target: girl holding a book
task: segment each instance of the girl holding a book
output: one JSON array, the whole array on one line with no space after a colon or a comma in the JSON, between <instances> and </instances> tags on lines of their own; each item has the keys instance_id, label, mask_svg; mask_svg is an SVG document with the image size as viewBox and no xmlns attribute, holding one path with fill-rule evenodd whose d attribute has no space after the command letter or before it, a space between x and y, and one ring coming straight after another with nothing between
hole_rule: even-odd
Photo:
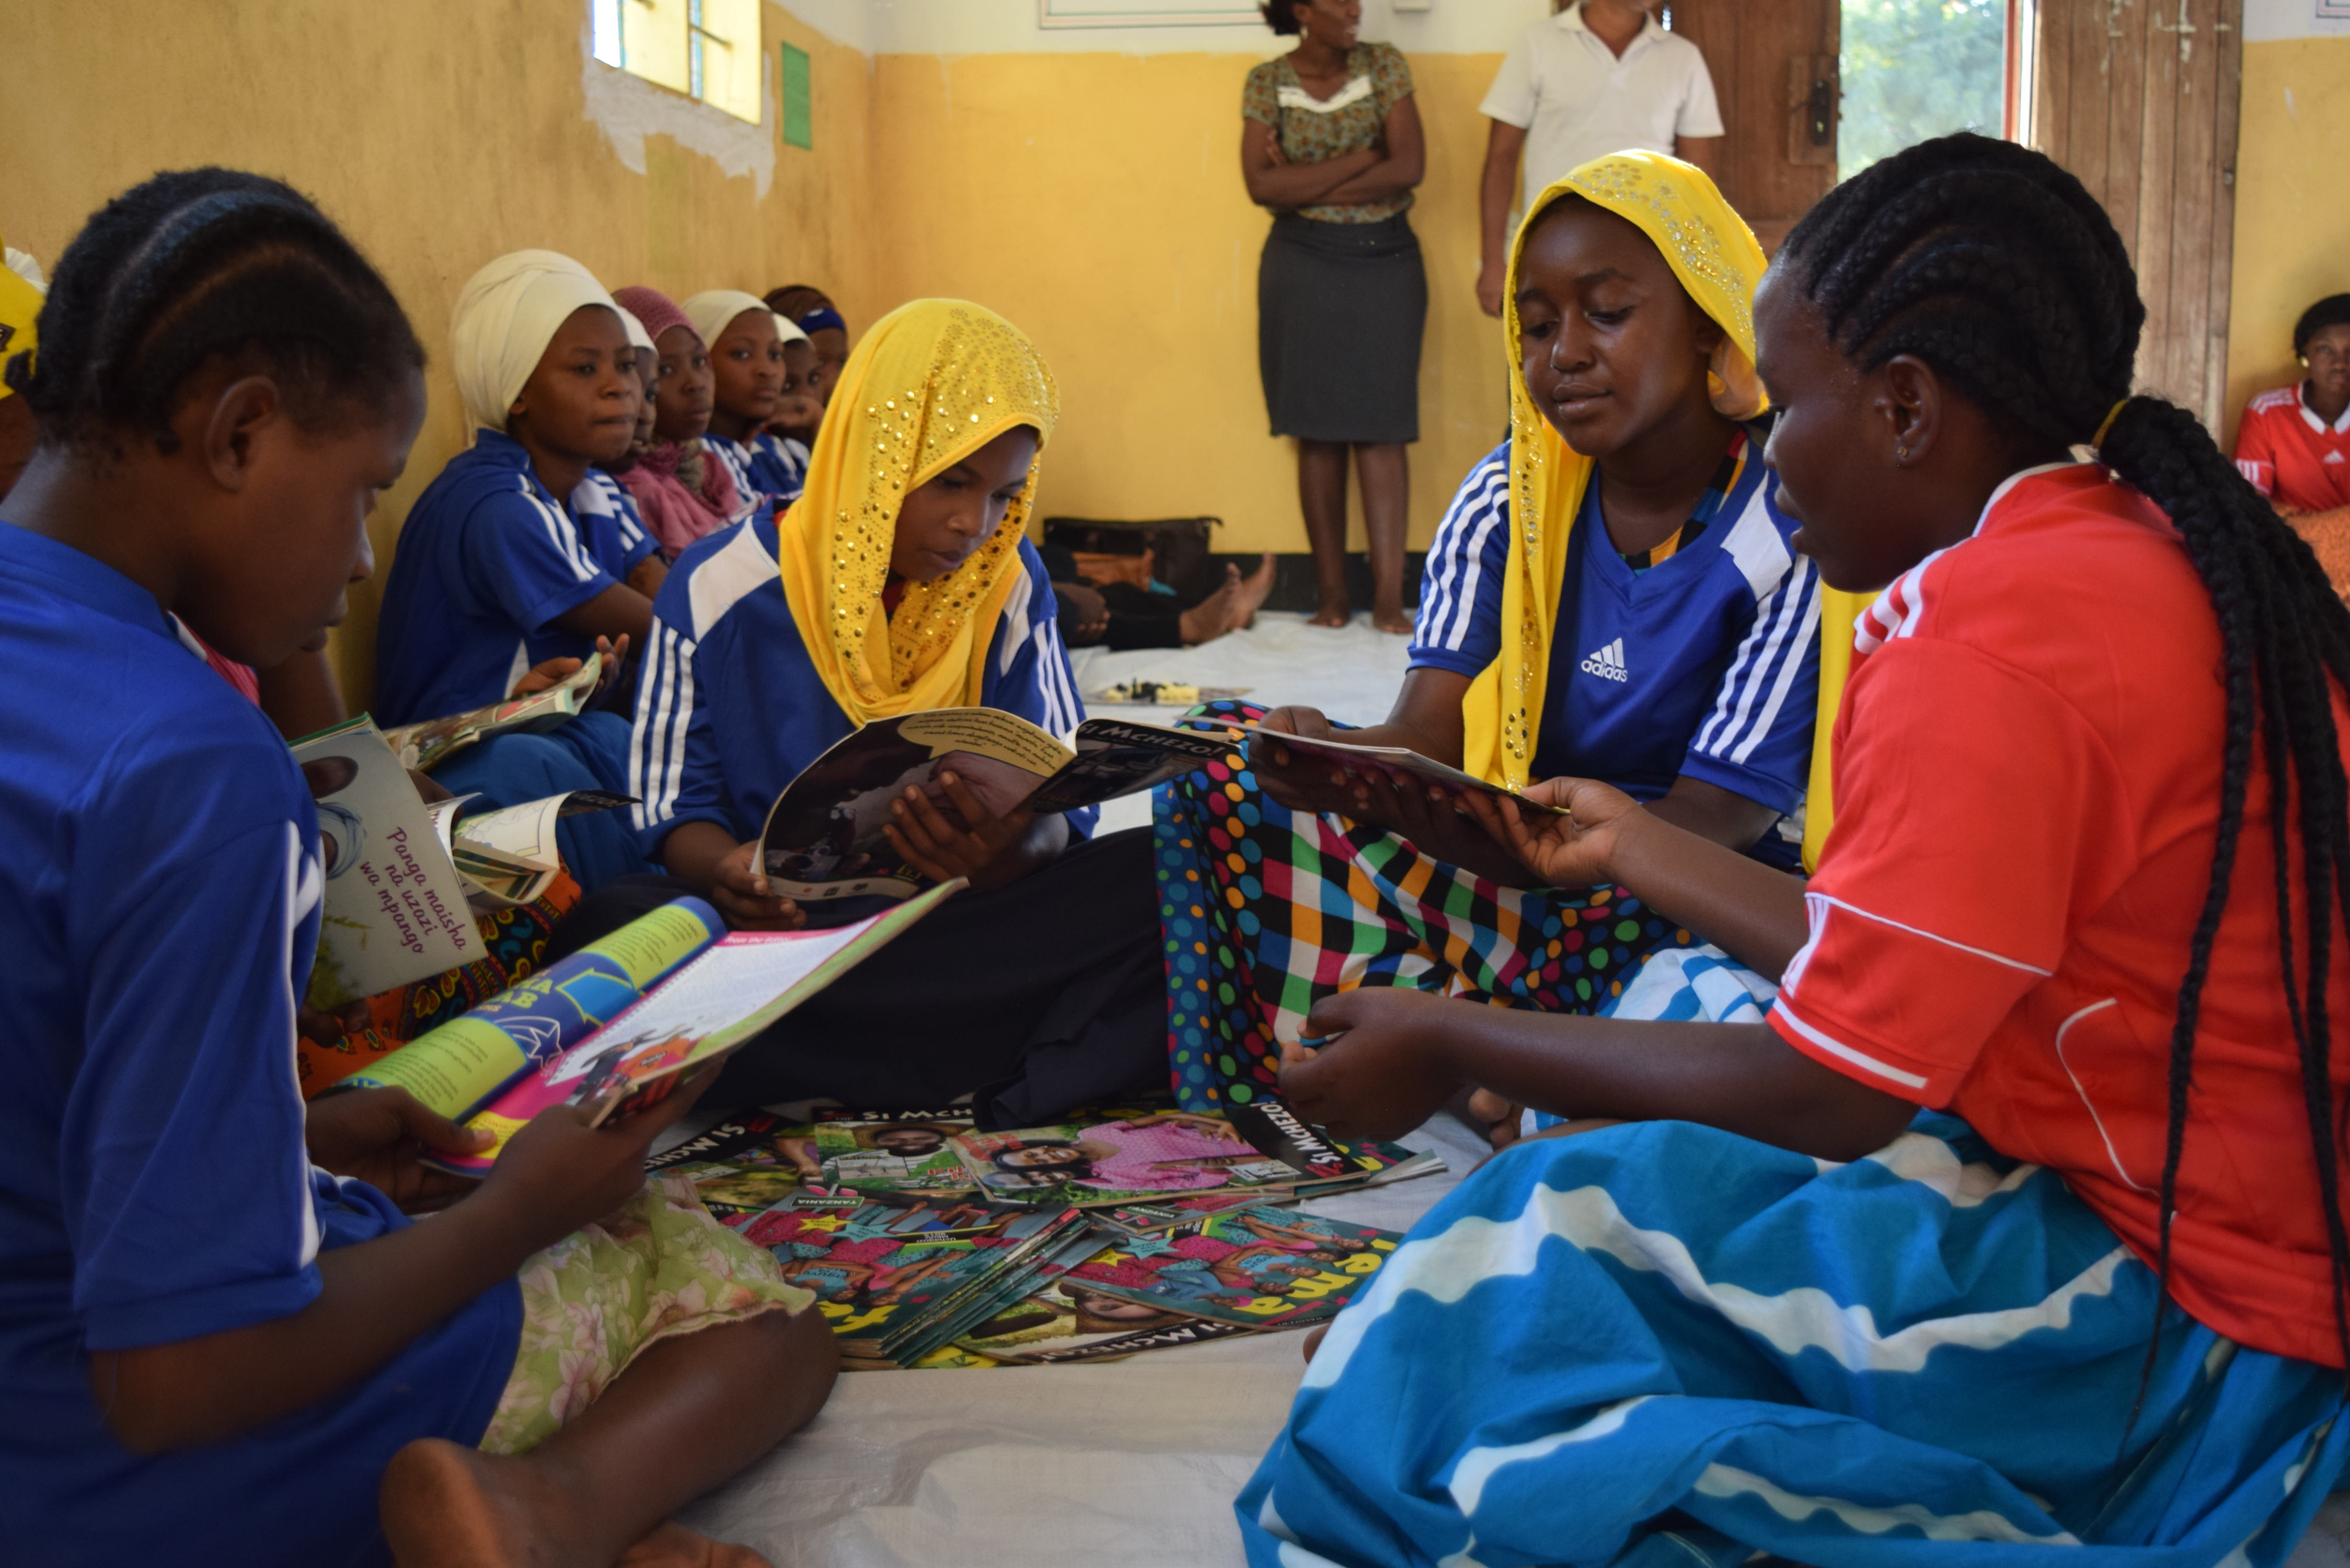
<instances>
[{"instance_id":1,"label":"girl holding a book","mask_svg":"<svg viewBox=\"0 0 2350 1568\"><path fill-rule=\"evenodd\" d=\"M393 1090L356 1091L304 1107L294 1077L296 1009L318 938L321 878L317 815L292 756L260 711L210 670L181 626L238 662L272 668L342 616L345 587L371 571L367 518L400 474L424 413L421 348L383 279L310 202L276 181L215 169L158 176L108 204L67 251L41 314L38 358L14 356L5 373L38 422L38 449L0 517L0 657L17 676L0 690L0 1266L11 1303L0 1324L0 1532L19 1561L316 1565L390 1559L438 1567L533 1560L674 1566L761 1561L662 1521L814 1414L837 1364L831 1335L765 1253L717 1225L685 1187L645 1185L645 1148L696 1096L599 1129L552 1109L519 1132L488 1179L462 1198L417 1157L473 1152L479 1140Z\"/></svg>"}]
</instances>

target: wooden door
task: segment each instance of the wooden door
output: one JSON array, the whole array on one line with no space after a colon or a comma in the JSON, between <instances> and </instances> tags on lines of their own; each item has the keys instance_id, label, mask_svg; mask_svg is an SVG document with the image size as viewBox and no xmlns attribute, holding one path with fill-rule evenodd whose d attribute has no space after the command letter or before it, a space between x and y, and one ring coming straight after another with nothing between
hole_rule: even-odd
<instances>
[{"instance_id":1,"label":"wooden door","mask_svg":"<svg viewBox=\"0 0 2350 1568\"><path fill-rule=\"evenodd\" d=\"M1789 229L1835 182L1841 0L1669 0L1670 27L1700 46L1710 67L1725 125L1721 183L1725 195L1752 226L1766 250L1774 252Z\"/></svg>"},{"instance_id":2,"label":"wooden door","mask_svg":"<svg viewBox=\"0 0 2350 1568\"><path fill-rule=\"evenodd\" d=\"M2137 367L2140 385L2195 410L2215 431L2222 425L2232 254L2233 192L2241 81L2242 0L2040 0L2033 143L2072 171L2106 206L2132 254L2149 314Z\"/></svg>"}]
</instances>

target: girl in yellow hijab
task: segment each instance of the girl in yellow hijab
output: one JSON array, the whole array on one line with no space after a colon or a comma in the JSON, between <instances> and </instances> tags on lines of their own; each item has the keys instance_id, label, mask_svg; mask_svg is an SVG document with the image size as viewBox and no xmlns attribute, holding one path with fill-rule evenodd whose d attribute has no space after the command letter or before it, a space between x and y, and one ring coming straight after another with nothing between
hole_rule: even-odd
<instances>
[{"instance_id":1,"label":"girl in yellow hijab","mask_svg":"<svg viewBox=\"0 0 2350 1568\"><path fill-rule=\"evenodd\" d=\"M684 550L659 595L639 694L630 781L640 850L669 875L610 888L584 902L575 929L588 935L686 890L706 894L736 929L786 929L870 913L871 900L792 901L773 891L756 863L756 842L776 795L835 742L866 724L944 708L995 707L1066 739L1082 719L1044 564L1024 533L1044 452L1058 418L1058 391L1041 355L1020 330L981 305L936 298L906 305L873 326L847 363L813 446L804 492L779 515L764 511ZM1093 810L1042 816L997 811L960 783L947 787L951 812L913 790L890 802L892 843L930 877L970 877L972 886L737 1056L717 1094L729 1105L826 1096L866 1106L942 1103L984 1088L1009 1126L1032 1125L1081 1102L1164 1081L1164 1008L1147 830L1090 841Z\"/></svg>"},{"instance_id":2,"label":"girl in yellow hijab","mask_svg":"<svg viewBox=\"0 0 2350 1568\"><path fill-rule=\"evenodd\" d=\"M1633 151L1594 161L1545 191L1516 237L1509 280L1512 436L1468 475L1430 549L1407 682L1388 722L1347 740L1404 746L1513 788L1555 776L1597 780L1721 847L1775 893L1797 864L1818 700L1824 594L1761 460L1762 395L1753 371L1752 301L1765 259L1748 229L1702 172L1672 158ZM1170 942L1202 961L1195 973L1171 973L1170 1040L1179 1094L1196 1109L1263 1093L1318 1002L1356 987L1406 987L1538 1011L1586 1012L1608 1005L1649 952L1692 940L1685 924L1713 914L1680 899L1668 915L1648 906L1671 881L1618 887L1605 861L1535 869L1519 857L1500 818L1260 739L1241 778L1209 788L1180 785L1159 844ZM1800 907L1773 897L1703 931L1760 966L1783 935L1800 942ZM1330 732L1320 712L1287 708L1266 716L1269 726L1307 735Z\"/></svg>"}]
</instances>

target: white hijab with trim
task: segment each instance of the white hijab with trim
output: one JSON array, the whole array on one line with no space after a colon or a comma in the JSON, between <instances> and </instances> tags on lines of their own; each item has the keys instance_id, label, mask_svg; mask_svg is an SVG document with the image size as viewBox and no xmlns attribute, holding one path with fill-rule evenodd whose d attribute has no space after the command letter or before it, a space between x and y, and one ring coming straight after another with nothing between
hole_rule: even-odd
<instances>
[{"instance_id":1,"label":"white hijab with trim","mask_svg":"<svg viewBox=\"0 0 2350 1568\"><path fill-rule=\"evenodd\" d=\"M574 311L588 306L602 306L627 318L606 288L575 260L547 250L522 250L504 255L481 267L462 290L452 325L452 369L469 420L474 427L504 432L510 410L561 325Z\"/></svg>"}]
</instances>

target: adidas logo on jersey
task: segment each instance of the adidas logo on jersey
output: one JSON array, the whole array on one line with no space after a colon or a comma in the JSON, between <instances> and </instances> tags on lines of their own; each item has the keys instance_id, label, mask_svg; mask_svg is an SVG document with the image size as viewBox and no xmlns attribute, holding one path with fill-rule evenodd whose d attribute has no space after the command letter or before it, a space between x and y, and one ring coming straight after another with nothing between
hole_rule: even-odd
<instances>
[{"instance_id":1,"label":"adidas logo on jersey","mask_svg":"<svg viewBox=\"0 0 2350 1568\"><path fill-rule=\"evenodd\" d=\"M1585 658L1579 667L1583 672L1621 683L1627 680L1628 675L1624 658L1622 639L1618 638Z\"/></svg>"},{"instance_id":2,"label":"adidas logo on jersey","mask_svg":"<svg viewBox=\"0 0 2350 1568\"><path fill-rule=\"evenodd\" d=\"M2340 451L2329 451L2321 462L2326 464L2341 464L2345 461Z\"/></svg>"}]
</instances>

